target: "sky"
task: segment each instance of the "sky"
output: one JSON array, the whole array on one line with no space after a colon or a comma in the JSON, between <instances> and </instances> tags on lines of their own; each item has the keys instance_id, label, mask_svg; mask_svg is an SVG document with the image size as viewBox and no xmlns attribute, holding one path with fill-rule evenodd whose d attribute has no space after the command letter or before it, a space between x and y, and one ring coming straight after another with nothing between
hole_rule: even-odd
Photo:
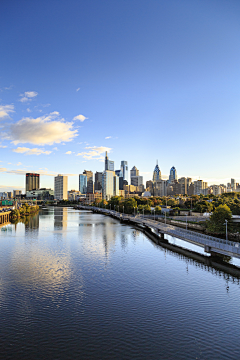
<instances>
[{"instance_id":1,"label":"sky","mask_svg":"<svg viewBox=\"0 0 240 360\"><path fill-rule=\"evenodd\" d=\"M54 188L54 177L58 174L68 174L68 188L78 190L78 175L85 170L103 171L105 151L115 163L115 170L119 169L121 160L128 161L129 169L136 165L145 181L150 180L157 160L163 176L167 177L172 166L176 167L178 175L208 181L209 185L230 182L231 177L240 182L239 152L240 148L240 4L239 0L87 0L43 0L39 1L25 0L1 0L0 8L0 191L25 188L25 172L40 172L40 187Z\"/></svg>"}]
</instances>

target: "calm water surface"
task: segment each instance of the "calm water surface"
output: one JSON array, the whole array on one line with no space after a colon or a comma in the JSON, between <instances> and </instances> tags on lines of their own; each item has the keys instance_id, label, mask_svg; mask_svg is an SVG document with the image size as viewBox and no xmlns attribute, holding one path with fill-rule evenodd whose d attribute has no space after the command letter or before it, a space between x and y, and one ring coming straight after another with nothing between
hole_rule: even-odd
<instances>
[{"instance_id":1,"label":"calm water surface","mask_svg":"<svg viewBox=\"0 0 240 360\"><path fill-rule=\"evenodd\" d=\"M238 280L229 278L222 274L154 244L148 237L141 232L129 226L122 225L117 221L102 215L65 208L48 208L33 218L26 224L20 223L8 227L8 231L0 231L0 359L202 359L240 359L240 286Z\"/></svg>"}]
</instances>

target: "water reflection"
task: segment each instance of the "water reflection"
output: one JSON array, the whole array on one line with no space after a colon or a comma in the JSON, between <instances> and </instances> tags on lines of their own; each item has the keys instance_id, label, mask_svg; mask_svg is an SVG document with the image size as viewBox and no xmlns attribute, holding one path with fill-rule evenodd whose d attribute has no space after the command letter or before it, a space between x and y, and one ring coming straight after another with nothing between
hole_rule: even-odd
<instances>
[{"instance_id":1,"label":"water reflection","mask_svg":"<svg viewBox=\"0 0 240 360\"><path fill-rule=\"evenodd\" d=\"M120 224L118 221L102 215L55 207L41 211L39 217L25 223L20 223L16 231L0 233L0 335L1 357L5 359L114 359L195 359L237 359L240 350L238 335L240 331L239 292L239 277L236 269L201 255L178 248L173 244L157 244L140 230Z\"/></svg>"},{"instance_id":2,"label":"water reflection","mask_svg":"<svg viewBox=\"0 0 240 360\"><path fill-rule=\"evenodd\" d=\"M67 228L68 220L68 208L64 207L63 208L55 207L54 208L54 228L59 229L65 229Z\"/></svg>"}]
</instances>

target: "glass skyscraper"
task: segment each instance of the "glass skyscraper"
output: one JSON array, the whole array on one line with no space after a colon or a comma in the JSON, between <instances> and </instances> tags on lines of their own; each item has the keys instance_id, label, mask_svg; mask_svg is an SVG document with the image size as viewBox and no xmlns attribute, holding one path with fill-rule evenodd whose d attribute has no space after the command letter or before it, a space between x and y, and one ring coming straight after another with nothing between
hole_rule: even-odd
<instances>
[{"instance_id":1,"label":"glass skyscraper","mask_svg":"<svg viewBox=\"0 0 240 360\"><path fill-rule=\"evenodd\" d=\"M175 167L173 166L170 170L169 181L172 182L173 182L173 181L178 179L177 176L177 172Z\"/></svg>"},{"instance_id":2,"label":"glass skyscraper","mask_svg":"<svg viewBox=\"0 0 240 360\"><path fill-rule=\"evenodd\" d=\"M107 155L107 151L106 150L105 161L105 170L114 171L114 161L109 160Z\"/></svg>"},{"instance_id":3,"label":"glass skyscraper","mask_svg":"<svg viewBox=\"0 0 240 360\"><path fill-rule=\"evenodd\" d=\"M126 161L121 161L121 168L123 176L123 180L129 181L128 180L128 162Z\"/></svg>"},{"instance_id":4,"label":"glass skyscraper","mask_svg":"<svg viewBox=\"0 0 240 360\"><path fill-rule=\"evenodd\" d=\"M79 190L82 194L86 194L87 192L87 175L83 174L80 174L79 177Z\"/></svg>"},{"instance_id":5,"label":"glass skyscraper","mask_svg":"<svg viewBox=\"0 0 240 360\"><path fill-rule=\"evenodd\" d=\"M158 165L158 163L157 163L154 169L153 174L153 182L157 182L156 181L161 179L161 173L160 169Z\"/></svg>"}]
</instances>

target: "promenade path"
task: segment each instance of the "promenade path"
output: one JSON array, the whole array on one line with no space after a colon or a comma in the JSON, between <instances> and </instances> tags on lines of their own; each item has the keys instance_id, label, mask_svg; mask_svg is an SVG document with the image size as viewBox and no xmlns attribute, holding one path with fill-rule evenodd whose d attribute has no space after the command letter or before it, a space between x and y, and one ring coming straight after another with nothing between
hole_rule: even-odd
<instances>
[{"instance_id":1,"label":"promenade path","mask_svg":"<svg viewBox=\"0 0 240 360\"><path fill-rule=\"evenodd\" d=\"M83 206L79 205L78 208L95 212L101 213L115 217L122 221L126 222L130 222L150 230L154 233L159 236L161 242L164 238L164 234L170 235L170 236L181 239L190 243L203 247L205 252L213 254L220 254L222 255L240 258L240 243L219 238L203 234L198 232L185 229L175 226L166 224L137 215L138 216L123 214L116 211L97 207L87 206Z\"/></svg>"}]
</instances>

